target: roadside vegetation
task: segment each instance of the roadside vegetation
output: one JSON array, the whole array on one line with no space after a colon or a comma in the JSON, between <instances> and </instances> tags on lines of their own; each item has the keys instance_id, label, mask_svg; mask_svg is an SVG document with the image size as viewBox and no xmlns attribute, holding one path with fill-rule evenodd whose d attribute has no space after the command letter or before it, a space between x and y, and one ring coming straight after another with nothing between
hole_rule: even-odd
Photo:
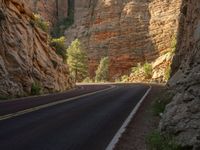
<instances>
[{"instance_id":1,"label":"roadside vegetation","mask_svg":"<svg viewBox=\"0 0 200 150\"><path fill-rule=\"evenodd\" d=\"M174 135L173 135L169 133L160 132L158 129L154 129L154 130L149 132L146 136L146 143L149 150L183 150L180 145L178 145ZM172 92L165 89L166 90L161 90L159 94L156 96L154 96L154 99L151 105L151 107L150 111L152 112L152 119L156 122L157 125L162 116L166 106L168 104L171 102L174 95Z\"/></svg>"},{"instance_id":2,"label":"roadside vegetation","mask_svg":"<svg viewBox=\"0 0 200 150\"><path fill-rule=\"evenodd\" d=\"M95 80L95 82L105 82L109 80L109 58L107 57L105 57L101 59L98 67L95 73L96 73Z\"/></svg>"},{"instance_id":3,"label":"roadside vegetation","mask_svg":"<svg viewBox=\"0 0 200 150\"><path fill-rule=\"evenodd\" d=\"M67 63L69 67L70 74L72 75L75 80L75 82L80 82L84 80L84 79L88 77L88 64L87 60L88 60L86 53L83 50L83 48L80 41L77 39L74 41L73 41L67 50Z\"/></svg>"},{"instance_id":4,"label":"roadside vegetation","mask_svg":"<svg viewBox=\"0 0 200 150\"><path fill-rule=\"evenodd\" d=\"M169 104L171 102L174 95L172 92L168 91L164 91L158 95L153 102L152 107L152 112L154 116L162 116L163 113L167 104Z\"/></svg>"},{"instance_id":5,"label":"roadside vegetation","mask_svg":"<svg viewBox=\"0 0 200 150\"><path fill-rule=\"evenodd\" d=\"M148 145L150 150L181 150L181 148L177 143L173 135L162 133L157 130L155 130L146 137L146 141Z\"/></svg>"},{"instance_id":6,"label":"roadside vegetation","mask_svg":"<svg viewBox=\"0 0 200 150\"><path fill-rule=\"evenodd\" d=\"M35 82L34 82L31 87L31 95L38 95L42 94L42 88L40 84L41 83Z\"/></svg>"}]
</instances>

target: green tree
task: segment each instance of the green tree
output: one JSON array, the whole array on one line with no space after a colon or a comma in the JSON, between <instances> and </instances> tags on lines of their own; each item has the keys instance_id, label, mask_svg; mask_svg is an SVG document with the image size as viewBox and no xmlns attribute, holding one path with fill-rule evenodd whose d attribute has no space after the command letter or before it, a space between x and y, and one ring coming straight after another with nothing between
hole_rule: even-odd
<instances>
[{"instance_id":1,"label":"green tree","mask_svg":"<svg viewBox=\"0 0 200 150\"><path fill-rule=\"evenodd\" d=\"M68 64L71 75L73 76L76 82L80 82L88 76L88 71L87 60L87 56L85 52L83 50L80 42L77 38L75 41L73 41L69 48L67 50L67 64Z\"/></svg>"},{"instance_id":2,"label":"green tree","mask_svg":"<svg viewBox=\"0 0 200 150\"><path fill-rule=\"evenodd\" d=\"M98 67L96 71L95 81L97 82L108 81L109 79L109 58L107 57L103 57L105 58L102 58Z\"/></svg>"}]
</instances>

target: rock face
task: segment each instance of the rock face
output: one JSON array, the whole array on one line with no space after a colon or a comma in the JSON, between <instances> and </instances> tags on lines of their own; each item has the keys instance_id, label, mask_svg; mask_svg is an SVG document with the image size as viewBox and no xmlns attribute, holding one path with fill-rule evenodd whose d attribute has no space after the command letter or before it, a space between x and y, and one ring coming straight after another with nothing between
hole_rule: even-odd
<instances>
[{"instance_id":1,"label":"rock face","mask_svg":"<svg viewBox=\"0 0 200 150\"><path fill-rule=\"evenodd\" d=\"M54 24L58 21L65 19L67 16L68 18L68 0L27 0L27 3L32 10L36 13L38 13L46 20L53 24Z\"/></svg>"},{"instance_id":2,"label":"rock face","mask_svg":"<svg viewBox=\"0 0 200 150\"><path fill-rule=\"evenodd\" d=\"M39 83L42 88L44 93L52 92L57 91L63 91L72 87L73 83L69 75L68 68L64 65L62 61L49 46L47 40L47 34L43 32L34 25L32 12L27 7L27 1L21 0L0 0L0 95L7 96L7 95L20 96L31 94L30 93L33 83Z\"/></svg>"},{"instance_id":3,"label":"rock face","mask_svg":"<svg viewBox=\"0 0 200 150\"><path fill-rule=\"evenodd\" d=\"M102 57L109 56L110 62L110 75L111 79L115 79L121 75L129 72L130 68L136 65L138 62L153 61L158 57L171 50L171 42L173 37L176 36L179 18L180 10L181 0L173 0L169 1L157 0L85 0L81 1L75 1L75 24L65 32L69 43L76 38L80 38L85 46L85 49L89 57L89 67L91 76L94 76L94 73L99 62Z\"/></svg>"},{"instance_id":4,"label":"rock face","mask_svg":"<svg viewBox=\"0 0 200 150\"><path fill-rule=\"evenodd\" d=\"M174 134L177 138L180 144L184 146L188 149L199 150L200 148L200 58L200 4L198 0L183 0L181 11L181 17L179 31L178 41L178 45L175 56L173 61L172 68L173 76L169 82L169 86L176 92L172 102L168 105L166 109L162 120L160 124L160 129Z\"/></svg>"}]
</instances>

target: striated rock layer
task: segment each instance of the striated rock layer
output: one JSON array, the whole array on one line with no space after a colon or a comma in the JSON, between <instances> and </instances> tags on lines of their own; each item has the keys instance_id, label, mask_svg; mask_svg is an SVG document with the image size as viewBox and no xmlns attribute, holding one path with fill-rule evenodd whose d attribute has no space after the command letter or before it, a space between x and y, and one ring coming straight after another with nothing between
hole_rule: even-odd
<instances>
[{"instance_id":1,"label":"striated rock layer","mask_svg":"<svg viewBox=\"0 0 200 150\"><path fill-rule=\"evenodd\" d=\"M180 144L184 146L189 150L200 150L200 5L199 0L183 0L181 11L181 16L179 32L178 41L178 45L172 66L173 77L169 82L169 84L174 90L176 94L174 97L172 102L167 106L162 120L160 124L160 129L174 134L177 138Z\"/></svg>"},{"instance_id":2,"label":"striated rock layer","mask_svg":"<svg viewBox=\"0 0 200 150\"><path fill-rule=\"evenodd\" d=\"M176 36L180 11L181 0L172 0L170 1L156 0L86 0L81 1L75 1L75 24L65 32L69 43L76 38L80 38L84 44L89 58L89 67L91 76L93 76L100 59L105 56L109 56L110 62L110 76L113 80L121 75L128 73L131 67L135 66L139 62L152 61L163 54L171 50L171 45L172 39Z\"/></svg>"},{"instance_id":3,"label":"striated rock layer","mask_svg":"<svg viewBox=\"0 0 200 150\"><path fill-rule=\"evenodd\" d=\"M63 64L62 59L58 57L48 44L47 39L47 34L41 31L41 30L34 26L32 12L26 7L27 3L23 0L0 0L0 95L8 95L19 96L31 94L30 93L33 83L39 83L42 88L44 93L52 92L57 91L63 91L72 87L73 85L71 78L69 76L68 68Z\"/></svg>"}]
</instances>

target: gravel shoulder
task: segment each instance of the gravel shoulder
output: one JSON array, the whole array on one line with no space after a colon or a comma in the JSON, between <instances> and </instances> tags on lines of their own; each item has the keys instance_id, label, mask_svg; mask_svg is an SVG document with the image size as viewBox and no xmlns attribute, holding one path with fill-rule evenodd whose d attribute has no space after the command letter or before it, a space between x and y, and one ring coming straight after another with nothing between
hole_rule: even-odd
<instances>
[{"instance_id":1,"label":"gravel shoulder","mask_svg":"<svg viewBox=\"0 0 200 150\"><path fill-rule=\"evenodd\" d=\"M146 150L148 149L145 141L146 136L150 133L155 129L157 128L159 122L159 118L152 115L151 108L153 101L165 88L163 85L157 85L153 84L152 86L152 90L151 91L142 104L138 111L134 117L131 121L126 130L123 134L116 146L114 150Z\"/></svg>"}]
</instances>

